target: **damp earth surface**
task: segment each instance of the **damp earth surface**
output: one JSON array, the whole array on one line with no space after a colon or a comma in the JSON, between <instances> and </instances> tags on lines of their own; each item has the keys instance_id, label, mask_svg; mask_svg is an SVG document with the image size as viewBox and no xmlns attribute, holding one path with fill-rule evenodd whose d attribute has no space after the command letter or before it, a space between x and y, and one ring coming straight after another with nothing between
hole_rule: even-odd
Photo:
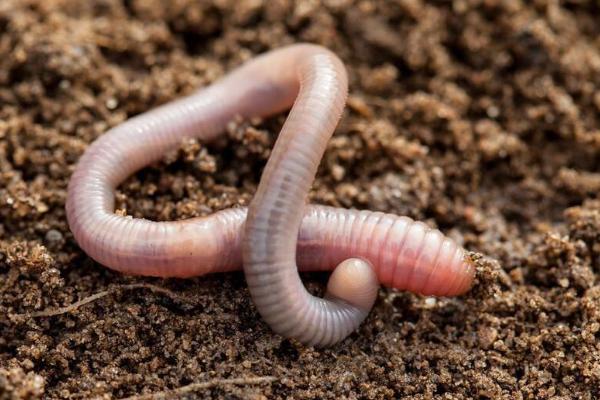
<instances>
[{"instance_id":1,"label":"damp earth surface","mask_svg":"<svg viewBox=\"0 0 600 400\"><path fill-rule=\"evenodd\" d=\"M343 0L303 1L220 0L216 2L140 0L3 0L0 4L0 399L157 398L243 398L592 399L600 397L600 162L600 9L595 1L514 0L394 1ZM255 311L241 272L184 280L165 280L124 276L94 263L78 248L67 226L64 207L67 183L77 161L89 143L128 118L205 86L256 54L302 40L328 46L345 61L350 76L350 95L344 117L328 147L310 196L310 202L403 214L437 227L473 252L479 270L473 290L460 298L429 298L383 288L372 312L356 333L334 347L316 350L273 334ZM161 221L208 215L216 210L249 204L285 114L265 120L232 120L221 140L207 145L190 139L159 162L135 174L119 187L115 205L119 214ZM326 274L302 275L311 293L323 294Z\"/></svg>"}]
</instances>

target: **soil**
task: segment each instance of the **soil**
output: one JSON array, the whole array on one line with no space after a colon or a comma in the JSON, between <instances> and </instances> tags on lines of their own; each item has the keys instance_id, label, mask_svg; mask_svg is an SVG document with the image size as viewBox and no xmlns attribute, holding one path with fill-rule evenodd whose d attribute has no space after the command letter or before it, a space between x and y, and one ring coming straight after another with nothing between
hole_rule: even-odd
<instances>
[{"instance_id":1,"label":"soil","mask_svg":"<svg viewBox=\"0 0 600 400\"><path fill-rule=\"evenodd\" d=\"M600 7L594 0L465 0L443 1L403 0L244 1L150 0L1 0L0 9L0 399L161 398L236 398L599 399L600 395L600 202L596 195L600 188ZM477 254L478 274L474 289L460 298L434 299L383 288L373 311L357 332L333 348L313 349L274 335L257 315L240 272L183 280L165 280L123 276L94 263L78 248L67 226L64 207L67 182L79 157L89 143L125 119L205 86L255 54L299 41L317 42L330 48L346 62L350 78L349 107L326 153L311 195L311 202L405 214L437 227ZM137 173L120 186L116 202L121 213L158 220L182 219L249 202L285 114L265 121L233 121L223 139L208 145L191 140L162 161ZM321 294L327 274L303 275L310 290Z\"/></svg>"}]
</instances>

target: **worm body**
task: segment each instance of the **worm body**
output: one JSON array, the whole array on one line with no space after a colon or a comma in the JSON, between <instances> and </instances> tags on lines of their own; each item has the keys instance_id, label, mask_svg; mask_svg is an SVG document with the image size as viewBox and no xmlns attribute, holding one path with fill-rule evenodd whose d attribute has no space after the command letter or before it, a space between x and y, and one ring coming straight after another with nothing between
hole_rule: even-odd
<instances>
[{"instance_id":1,"label":"worm body","mask_svg":"<svg viewBox=\"0 0 600 400\"><path fill-rule=\"evenodd\" d=\"M296 263L297 236L300 226L307 195L328 142L343 111L347 94L347 78L344 66L336 56L321 47L304 45L286 56L293 63L278 78L284 86L298 86L298 94L276 142L248 211L243 246L243 264L248 287L258 311L273 330L282 335L313 345L328 345L340 341L353 331L367 315L375 300L378 282L369 262L357 258L342 262L331 276L324 299L310 295L299 278ZM352 275L359 275L355 285L351 287Z\"/></svg>"},{"instance_id":2,"label":"worm body","mask_svg":"<svg viewBox=\"0 0 600 400\"><path fill-rule=\"evenodd\" d=\"M408 218L378 212L347 210L321 206L304 206L305 197L326 144L342 111L345 94L345 73L340 62L332 53L314 45L294 45L259 56L212 85L191 95L130 119L112 129L90 145L79 161L69 183L66 208L68 221L75 238L83 250L101 264L125 273L166 277L187 277L242 268L243 256L251 292L261 314L273 327L281 319L287 323L277 331L313 344L329 344L343 338L357 323L340 326L340 320L352 315L354 321L364 318L375 296L378 283L424 294L444 296L463 293L471 286L475 270L461 248L440 233ZM157 222L120 216L114 213L115 188L129 175L175 148L186 138L196 137L203 141L213 140L235 116L249 117L274 115L295 104L292 109L266 168L250 211L250 223L244 228L248 210L241 208L219 211L210 216L173 222ZM307 314L305 307L323 306L323 299L299 300L308 297L297 275L295 261L301 270L329 270L337 265L328 286L328 296L336 305L332 315L325 310L311 319L296 318ZM273 298L265 296L262 304L260 291L278 293L275 302L285 301L293 308L272 307ZM340 70L343 82L337 81Z\"/></svg>"}]
</instances>

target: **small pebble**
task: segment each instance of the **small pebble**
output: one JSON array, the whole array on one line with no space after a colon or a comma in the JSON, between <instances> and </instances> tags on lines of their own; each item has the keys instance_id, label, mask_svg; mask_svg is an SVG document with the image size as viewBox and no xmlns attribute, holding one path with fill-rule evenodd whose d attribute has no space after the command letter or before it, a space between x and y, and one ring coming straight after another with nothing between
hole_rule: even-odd
<instances>
[{"instance_id":1,"label":"small pebble","mask_svg":"<svg viewBox=\"0 0 600 400\"><path fill-rule=\"evenodd\" d=\"M117 108L118 106L118 101L114 98L112 97L108 99L105 104L106 106L109 110L113 110Z\"/></svg>"},{"instance_id":2,"label":"small pebble","mask_svg":"<svg viewBox=\"0 0 600 400\"><path fill-rule=\"evenodd\" d=\"M47 232L45 236L45 240L50 244L54 244L58 243L62 241L63 237L62 233L57 230L53 229L52 229Z\"/></svg>"}]
</instances>

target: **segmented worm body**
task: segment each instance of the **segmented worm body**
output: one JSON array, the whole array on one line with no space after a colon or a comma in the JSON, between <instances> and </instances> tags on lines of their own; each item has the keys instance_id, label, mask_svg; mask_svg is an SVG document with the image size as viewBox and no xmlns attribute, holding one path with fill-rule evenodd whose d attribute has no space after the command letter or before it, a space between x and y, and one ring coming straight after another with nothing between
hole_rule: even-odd
<instances>
[{"instance_id":1,"label":"segmented worm body","mask_svg":"<svg viewBox=\"0 0 600 400\"><path fill-rule=\"evenodd\" d=\"M300 44L269 52L248 62L217 82L191 95L130 119L112 129L91 144L79 161L69 184L66 210L69 225L80 247L96 261L113 269L132 274L167 277L186 277L244 268L250 291L259 312L275 331L313 345L332 344L346 337L365 317L373 304L379 284L429 295L447 296L464 293L472 283L475 269L459 246L439 232L408 218L378 212L349 210L304 204L319 162L344 106L347 87L345 70L337 57L327 50L314 45ZM115 188L130 174L156 160L188 138L195 137L208 142L224 131L226 124L238 115L246 118L271 116L287 109L294 104L272 152L249 210L238 208L223 210L206 217L170 222L157 222L116 215L114 211ZM330 279L326 299L315 298L307 293L298 276L296 262L300 270L329 270L338 265Z\"/></svg>"}]
</instances>

